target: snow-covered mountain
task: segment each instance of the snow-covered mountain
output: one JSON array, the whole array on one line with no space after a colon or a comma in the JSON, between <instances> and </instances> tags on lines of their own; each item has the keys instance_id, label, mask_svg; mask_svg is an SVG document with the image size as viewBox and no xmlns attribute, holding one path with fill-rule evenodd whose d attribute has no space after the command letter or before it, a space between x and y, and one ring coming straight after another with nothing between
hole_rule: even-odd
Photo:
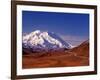
<instances>
[{"instance_id":1,"label":"snow-covered mountain","mask_svg":"<svg viewBox=\"0 0 100 80\"><path fill-rule=\"evenodd\" d=\"M23 48L30 49L34 51L35 50L53 50L64 49L67 48L65 49L70 49L71 47L71 45L67 43L57 35L55 33L51 32L44 32L39 30L35 30L37 31L34 31L28 34L23 36L22 45L23 43Z\"/></svg>"}]
</instances>

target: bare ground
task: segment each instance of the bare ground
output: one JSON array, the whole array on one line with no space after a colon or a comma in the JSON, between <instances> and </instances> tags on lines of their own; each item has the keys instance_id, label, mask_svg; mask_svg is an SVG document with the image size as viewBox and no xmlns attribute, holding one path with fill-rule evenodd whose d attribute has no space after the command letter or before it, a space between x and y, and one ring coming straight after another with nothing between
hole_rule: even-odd
<instances>
[{"instance_id":1,"label":"bare ground","mask_svg":"<svg viewBox=\"0 0 100 80\"><path fill-rule=\"evenodd\" d=\"M21 66L25 69L26 68L40 68L55 67L66 67L81 66L88 66L89 64L89 56L85 56L77 55L77 53L68 51L61 51L57 52L53 52L43 53L44 52L31 54L23 55L22 58L22 65L24 66Z\"/></svg>"}]
</instances>

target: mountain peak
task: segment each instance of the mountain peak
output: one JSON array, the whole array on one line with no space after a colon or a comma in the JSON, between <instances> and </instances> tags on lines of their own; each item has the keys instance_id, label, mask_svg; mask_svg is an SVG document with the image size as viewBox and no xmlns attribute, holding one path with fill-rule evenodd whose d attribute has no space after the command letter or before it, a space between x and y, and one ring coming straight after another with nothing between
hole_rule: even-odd
<instances>
[{"instance_id":1,"label":"mountain peak","mask_svg":"<svg viewBox=\"0 0 100 80\"><path fill-rule=\"evenodd\" d=\"M32 35L41 33L41 31L40 30L36 30L30 33Z\"/></svg>"},{"instance_id":2,"label":"mountain peak","mask_svg":"<svg viewBox=\"0 0 100 80\"><path fill-rule=\"evenodd\" d=\"M36 31L33 32L35 33L40 33L41 31L40 30L36 30Z\"/></svg>"},{"instance_id":3,"label":"mountain peak","mask_svg":"<svg viewBox=\"0 0 100 80\"><path fill-rule=\"evenodd\" d=\"M23 36L23 42L22 40L23 44L23 47L26 48L31 48L33 51L34 49L41 50L39 49L46 50L52 50L50 49L54 50L57 49L55 50L60 49L68 48L66 49L72 48L70 47L72 46L67 43L61 38L59 38L61 37L52 32L45 32L47 31L44 32L39 30L35 30L37 31L34 31L29 34L25 36Z\"/></svg>"}]
</instances>

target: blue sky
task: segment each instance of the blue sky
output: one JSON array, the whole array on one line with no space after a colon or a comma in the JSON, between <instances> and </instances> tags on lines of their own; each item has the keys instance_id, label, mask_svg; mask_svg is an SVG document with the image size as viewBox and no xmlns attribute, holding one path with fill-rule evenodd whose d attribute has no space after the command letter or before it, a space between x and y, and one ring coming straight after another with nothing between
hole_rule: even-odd
<instances>
[{"instance_id":1,"label":"blue sky","mask_svg":"<svg viewBox=\"0 0 100 80\"><path fill-rule=\"evenodd\" d=\"M69 37L69 41L70 43L70 39L71 41L72 39L71 44L72 42L75 43L75 40L76 39L76 42L80 41L80 42L89 38L89 14L69 13L64 13L48 12L41 12L27 11L23 11L22 14L22 27L23 33L29 33L36 30L47 31L52 32L56 32L54 33L58 34L64 39L68 40ZM74 39L72 38L76 38L75 39Z\"/></svg>"}]
</instances>

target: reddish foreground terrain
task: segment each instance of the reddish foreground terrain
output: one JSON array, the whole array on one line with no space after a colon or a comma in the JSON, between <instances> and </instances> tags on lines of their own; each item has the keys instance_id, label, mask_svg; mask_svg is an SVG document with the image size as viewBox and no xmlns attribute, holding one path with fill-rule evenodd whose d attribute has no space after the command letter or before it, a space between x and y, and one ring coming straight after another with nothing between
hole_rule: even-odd
<instances>
[{"instance_id":1,"label":"reddish foreground terrain","mask_svg":"<svg viewBox=\"0 0 100 80\"><path fill-rule=\"evenodd\" d=\"M74 48L70 50L58 51L51 51L47 52L35 53L37 52L32 53L27 51L23 51L22 62L22 66L24 69L27 68L40 68L55 67L66 67L70 66L68 67L77 66L88 66L89 64L89 43L85 43L85 42L83 43L77 47Z\"/></svg>"}]
</instances>

